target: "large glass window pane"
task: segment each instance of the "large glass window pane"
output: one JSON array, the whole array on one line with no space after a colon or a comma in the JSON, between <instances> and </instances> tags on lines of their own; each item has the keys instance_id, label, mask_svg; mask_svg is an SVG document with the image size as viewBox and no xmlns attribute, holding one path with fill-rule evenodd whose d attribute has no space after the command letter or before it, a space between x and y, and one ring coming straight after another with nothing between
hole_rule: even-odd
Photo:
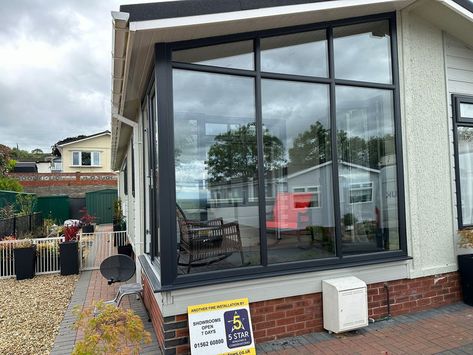
<instances>
[{"instance_id":1,"label":"large glass window pane","mask_svg":"<svg viewBox=\"0 0 473 355\"><path fill-rule=\"evenodd\" d=\"M261 71L310 76L327 77L328 72L327 57L327 43L325 30L321 30L266 38L261 39Z\"/></svg>"},{"instance_id":2,"label":"large glass window pane","mask_svg":"<svg viewBox=\"0 0 473 355\"><path fill-rule=\"evenodd\" d=\"M243 42L238 42L215 45L176 51L173 52L172 57L172 61L177 61L205 65L241 69L254 70L253 41L241 41Z\"/></svg>"},{"instance_id":3,"label":"large glass window pane","mask_svg":"<svg viewBox=\"0 0 473 355\"><path fill-rule=\"evenodd\" d=\"M274 263L321 258L335 255L335 248L332 188L332 167L330 143L329 98L329 85L303 83L273 80L262 80L262 110L264 130L264 147L266 187L266 222L269 263Z\"/></svg>"},{"instance_id":4,"label":"large glass window pane","mask_svg":"<svg viewBox=\"0 0 473 355\"><path fill-rule=\"evenodd\" d=\"M354 254L399 249L399 238L395 135L392 91L338 86L336 92L337 143L339 158L339 176L342 246L343 254Z\"/></svg>"},{"instance_id":5,"label":"large glass window pane","mask_svg":"<svg viewBox=\"0 0 473 355\"><path fill-rule=\"evenodd\" d=\"M333 31L334 37L334 49L335 77L339 79L345 79L372 82L387 83L392 83L391 53L389 23L386 19L385 21L374 22L340 27L335 27Z\"/></svg>"},{"instance_id":6,"label":"large glass window pane","mask_svg":"<svg viewBox=\"0 0 473 355\"><path fill-rule=\"evenodd\" d=\"M473 225L473 127L457 127L458 141L458 154L461 195L462 218L463 225Z\"/></svg>"},{"instance_id":7,"label":"large glass window pane","mask_svg":"<svg viewBox=\"0 0 473 355\"><path fill-rule=\"evenodd\" d=\"M173 70L175 160L177 232L179 249L178 273L182 274L225 269L260 264L258 199L253 192L258 183L257 174L257 154L255 120L254 78L181 70Z\"/></svg>"}]
</instances>

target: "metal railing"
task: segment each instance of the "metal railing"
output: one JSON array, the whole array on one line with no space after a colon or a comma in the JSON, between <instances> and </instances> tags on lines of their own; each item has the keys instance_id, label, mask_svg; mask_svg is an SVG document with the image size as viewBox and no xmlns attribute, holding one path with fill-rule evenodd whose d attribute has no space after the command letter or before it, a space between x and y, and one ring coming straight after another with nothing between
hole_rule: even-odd
<instances>
[{"instance_id":1,"label":"metal railing","mask_svg":"<svg viewBox=\"0 0 473 355\"><path fill-rule=\"evenodd\" d=\"M81 270L91 270L98 269L102 261L109 256L118 254L118 246L125 246L128 242L126 231L120 231L116 232L100 232L80 234L79 248L79 253L81 264ZM63 241L64 237L51 237L45 238L31 239L36 246L36 274L51 274L60 272L60 262L59 243ZM14 249L16 244L24 242L24 240L8 240L6 241L0 241L0 278L15 277Z\"/></svg>"},{"instance_id":2,"label":"metal railing","mask_svg":"<svg viewBox=\"0 0 473 355\"><path fill-rule=\"evenodd\" d=\"M43 225L43 221L41 212L37 212L28 215L16 216L5 219L0 219L0 238L6 236L15 235L20 237L26 234L33 234L37 233L41 230Z\"/></svg>"}]
</instances>

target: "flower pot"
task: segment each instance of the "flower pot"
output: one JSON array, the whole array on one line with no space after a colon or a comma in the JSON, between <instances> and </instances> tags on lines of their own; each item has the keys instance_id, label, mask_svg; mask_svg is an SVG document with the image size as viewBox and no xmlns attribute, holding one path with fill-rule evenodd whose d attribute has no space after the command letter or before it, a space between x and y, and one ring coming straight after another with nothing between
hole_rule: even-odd
<instances>
[{"instance_id":1,"label":"flower pot","mask_svg":"<svg viewBox=\"0 0 473 355\"><path fill-rule=\"evenodd\" d=\"M469 304L467 305L473 306L473 254L466 254L462 255L458 255L458 260L460 279L462 290L464 303Z\"/></svg>"},{"instance_id":2,"label":"flower pot","mask_svg":"<svg viewBox=\"0 0 473 355\"><path fill-rule=\"evenodd\" d=\"M94 225L90 224L88 225L86 225L82 226L82 233L94 233Z\"/></svg>"},{"instance_id":3,"label":"flower pot","mask_svg":"<svg viewBox=\"0 0 473 355\"><path fill-rule=\"evenodd\" d=\"M36 254L36 246L30 246L32 247L14 249L14 260L16 276L17 280L29 279L33 278L35 274Z\"/></svg>"},{"instance_id":4,"label":"flower pot","mask_svg":"<svg viewBox=\"0 0 473 355\"><path fill-rule=\"evenodd\" d=\"M65 276L75 274L79 274L79 249L77 241L72 241L68 242L64 242L59 244L60 256L59 261L60 263L61 275Z\"/></svg>"}]
</instances>

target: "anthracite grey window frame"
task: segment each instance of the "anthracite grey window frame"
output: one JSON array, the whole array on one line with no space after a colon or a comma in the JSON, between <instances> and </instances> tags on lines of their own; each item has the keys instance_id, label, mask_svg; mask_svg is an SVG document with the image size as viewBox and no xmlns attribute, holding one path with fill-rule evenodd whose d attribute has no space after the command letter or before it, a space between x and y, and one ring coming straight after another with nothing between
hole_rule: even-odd
<instances>
[{"instance_id":1,"label":"anthracite grey window frame","mask_svg":"<svg viewBox=\"0 0 473 355\"><path fill-rule=\"evenodd\" d=\"M405 207L400 112L400 103L396 19L396 13L379 14L330 22L275 29L172 43L155 43L155 65L152 79L157 97L157 115L159 148L157 159L160 173L157 178L160 189L159 200L154 202L159 206L160 234L160 269L161 281L160 290L168 290L233 281L340 268L359 265L376 264L408 259L405 226ZM255 78L256 117L258 156L258 185L260 226L266 225L262 121L261 79L285 79L300 82L329 84L330 88L330 110L332 161L338 162L335 93L335 85L340 85L390 90L393 94L397 183L400 250L357 255L343 255L341 248L340 203L334 203L336 239L336 256L322 259L299 261L282 264L268 264L268 254L265 228L260 228L261 258L261 265L194 274L177 275L177 249L175 175L174 156L174 126L172 69L183 69ZM386 84L339 79L334 78L334 61L333 27L338 26L373 22L379 20L388 20L390 26L392 83ZM329 76L326 78L261 72L260 53L260 39L264 37L303 32L312 30L325 30L327 35ZM255 70L245 70L177 62L171 62L172 51L238 41L253 40L254 48ZM338 175L338 164L332 164L333 195L334 201L340 201ZM152 230L153 240L157 240L157 230Z\"/></svg>"},{"instance_id":2,"label":"anthracite grey window frame","mask_svg":"<svg viewBox=\"0 0 473 355\"><path fill-rule=\"evenodd\" d=\"M473 119L471 118L461 117L460 104L463 103L473 104L473 96L460 95L452 94L452 107L453 127L454 149L455 173L456 197L457 203L457 207L458 229L470 228L473 227L473 224L464 224L463 221L462 205L460 172L458 143L459 139L458 134L458 127L469 127L473 128Z\"/></svg>"}]
</instances>

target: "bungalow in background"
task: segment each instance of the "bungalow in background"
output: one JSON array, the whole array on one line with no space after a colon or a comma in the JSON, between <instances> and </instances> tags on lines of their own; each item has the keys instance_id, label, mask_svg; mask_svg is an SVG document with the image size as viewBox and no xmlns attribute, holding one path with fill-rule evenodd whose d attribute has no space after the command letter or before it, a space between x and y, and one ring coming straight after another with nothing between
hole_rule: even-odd
<instances>
[{"instance_id":1,"label":"bungalow in background","mask_svg":"<svg viewBox=\"0 0 473 355\"><path fill-rule=\"evenodd\" d=\"M222 1L203 0L124 5L113 16L112 140L112 170L120 170L120 196L127 207L127 222L155 331L165 354L188 352L187 309L190 305L249 297L255 341L260 342L323 330L322 280L354 275L368 284L368 316L377 319L387 316L387 301L392 315L432 308L461 300L457 260L457 230L473 224L473 35L473 4L464 0L417 1L413 0L332 0Z\"/></svg>"}]
</instances>

